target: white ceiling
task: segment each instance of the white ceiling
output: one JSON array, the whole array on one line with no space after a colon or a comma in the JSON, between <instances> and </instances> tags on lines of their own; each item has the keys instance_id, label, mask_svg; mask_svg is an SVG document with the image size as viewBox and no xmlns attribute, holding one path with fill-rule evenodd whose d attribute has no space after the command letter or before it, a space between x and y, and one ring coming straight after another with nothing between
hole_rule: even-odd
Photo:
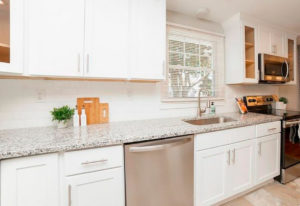
<instances>
[{"instance_id":1,"label":"white ceiling","mask_svg":"<svg viewBox=\"0 0 300 206\"><path fill-rule=\"evenodd\" d=\"M220 23L230 17L239 12L245 13L253 16L259 19L285 27L289 29L298 32L300 35L300 0L167 0L167 10L175 11L189 16L196 16L198 8L205 7L210 10L209 14L205 18L208 20Z\"/></svg>"}]
</instances>

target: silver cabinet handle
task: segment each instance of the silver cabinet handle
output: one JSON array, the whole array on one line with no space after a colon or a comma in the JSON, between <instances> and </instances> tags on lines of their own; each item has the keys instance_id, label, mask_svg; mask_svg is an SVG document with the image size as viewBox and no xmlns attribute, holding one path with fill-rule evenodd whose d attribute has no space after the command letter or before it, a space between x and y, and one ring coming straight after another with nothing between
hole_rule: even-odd
<instances>
[{"instance_id":1,"label":"silver cabinet handle","mask_svg":"<svg viewBox=\"0 0 300 206\"><path fill-rule=\"evenodd\" d=\"M258 142L258 154L261 155L261 143L262 145L261 141L259 144Z\"/></svg>"},{"instance_id":2,"label":"silver cabinet handle","mask_svg":"<svg viewBox=\"0 0 300 206\"><path fill-rule=\"evenodd\" d=\"M129 150L131 152L137 153L140 152L149 152L153 151L162 150L172 147L180 145L187 143L191 141L191 138L186 138L184 139L180 139L182 140L175 141L171 143L157 145L153 145L137 147L130 147Z\"/></svg>"},{"instance_id":3,"label":"silver cabinet handle","mask_svg":"<svg viewBox=\"0 0 300 206\"><path fill-rule=\"evenodd\" d=\"M228 150L227 153L227 164L230 165L230 150Z\"/></svg>"},{"instance_id":4,"label":"silver cabinet handle","mask_svg":"<svg viewBox=\"0 0 300 206\"><path fill-rule=\"evenodd\" d=\"M233 149L232 152L232 164L235 164L235 149Z\"/></svg>"},{"instance_id":5,"label":"silver cabinet handle","mask_svg":"<svg viewBox=\"0 0 300 206\"><path fill-rule=\"evenodd\" d=\"M88 53L86 56L86 62L87 60L86 65L87 73L91 72L90 71L90 67L89 69L90 65L90 56Z\"/></svg>"},{"instance_id":6,"label":"silver cabinet handle","mask_svg":"<svg viewBox=\"0 0 300 206\"><path fill-rule=\"evenodd\" d=\"M68 185L68 206L71 206L72 205L71 194L71 188L72 190L71 185Z\"/></svg>"},{"instance_id":7,"label":"silver cabinet handle","mask_svg":"<svg viewBox=\"0 0 300 206\"><path fill-rule=\"evenodd\" d=\"M108 161L108 159L99 159L101 160L90 161L86 161L81 163L81 165L86 165L99 163L103 163Z\"/></svg>"},{"instance_id":8,"label":"silver cabinet handle","mask_svg":"<svg viewBox=\"0 0 300 206\"><path fill-rule=\"evenodd\" d=\"M80 53L78 53L77 58L77 70L80 74L81 68L81 57Z\"/></svg>"}]
</instances>

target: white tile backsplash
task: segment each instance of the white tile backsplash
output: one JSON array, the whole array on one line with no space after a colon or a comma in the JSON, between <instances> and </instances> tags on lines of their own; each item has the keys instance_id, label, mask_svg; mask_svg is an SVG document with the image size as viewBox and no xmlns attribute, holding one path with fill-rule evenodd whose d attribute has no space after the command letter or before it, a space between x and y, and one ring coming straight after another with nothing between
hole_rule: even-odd
<instances>
[{"instance_id":1,"label":"white tile backsplash","mask_svg":"<svg viewBox=\"0 0 300 206\"><path fill-rule=\"evenodd\" d=\"M183 103L161 103L161 92L160 83L141 83L119 82L75 81L41 80L9 80L2 79L0 82L0 129L31 127L52 125L50 111L55 107L65 105L76 106L76 97L100 97L100 101L109 103L110 107L110 121L117 121L182 116L190 116L196 114L197 102ZM278 87L265 85L252 86L246 85L244 86L225 86L225 100L217 104L217 112L220 113L236 111L237 109L234 101L234 97L239 96L257 94L278 94ZM43 100L38 100L38 93L42 91L45 95Z\"/></svg>"}]
</instances>

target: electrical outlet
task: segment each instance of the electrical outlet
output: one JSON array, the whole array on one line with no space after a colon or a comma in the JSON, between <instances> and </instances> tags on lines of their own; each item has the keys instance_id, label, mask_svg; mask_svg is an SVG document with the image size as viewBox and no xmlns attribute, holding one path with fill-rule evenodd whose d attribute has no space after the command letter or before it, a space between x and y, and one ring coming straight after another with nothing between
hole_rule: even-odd
<instances>
[{"instance_id":1,"label":"electrical outlet","mask_svg":"<svg viewBox=\"0 0 300 206\"><path fill-rule=\"evenodd\" d=\"M42 103L46 101L46 90L44 89L40 89L36 91L36 102L38 103Z\"/></svg>"}]
</instances>

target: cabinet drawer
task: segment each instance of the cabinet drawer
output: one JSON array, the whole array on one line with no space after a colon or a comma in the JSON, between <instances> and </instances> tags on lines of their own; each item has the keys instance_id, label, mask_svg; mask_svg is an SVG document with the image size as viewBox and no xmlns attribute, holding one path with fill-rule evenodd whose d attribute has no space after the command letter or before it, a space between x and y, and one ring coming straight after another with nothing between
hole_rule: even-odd
<instances>
[{"instance_id":1,"label":"cabinet drawer","mask_svg":"<svg viewBox=\"0 0 300 206\"><path fill-rule=\"evenodd\" d=\"M111 168L123 166L123 146L114 146L112 147L101 148L95 149L91 149L79 151L70 152L66 152L63 157L64 166L65 174L66 176L83 173Z\"/></svg>"},{"instance_id":2,"label":"cabinet drawer","mask_svg":"<svg viewBox=\"0 0 300 206\"><path fill-rule=\"evenodd\" d=\"M198 150L202 150L206 149L220 146L238 142L250 139L254 139L255 137L255 126L246 126L248 127L243 127L225 130L215 132L200 134L196 135L195 142L195 149Z\"/></svg>"},{"instance_id":3,"label":"cabinet drawer","mask_svg":"<svg viewBox=\"0 0 300 206\"><path fill-rule=\"evenodd\" d=\"M272 122L268 123L260 124L256 126L256 137L260 137L269 135L279 133L281 132L281 122L279 121L275 121L277 122Z\"/></svg>"}]
</instances>

